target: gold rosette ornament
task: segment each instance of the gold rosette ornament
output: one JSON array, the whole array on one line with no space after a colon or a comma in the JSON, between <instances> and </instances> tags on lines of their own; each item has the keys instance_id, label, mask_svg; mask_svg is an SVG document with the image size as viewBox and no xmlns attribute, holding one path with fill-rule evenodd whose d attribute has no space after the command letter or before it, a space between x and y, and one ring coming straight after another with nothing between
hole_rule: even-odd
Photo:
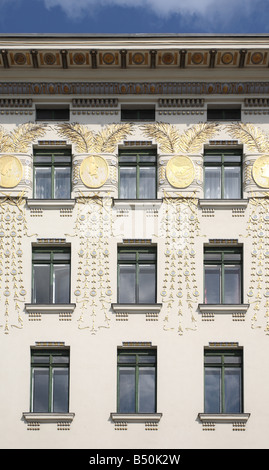
<instances>
[{"instance_id":1,"label":"gold rosette ornament","mask_svg":"<svg viewBox=\"0 0 269 470\"><path fill-rule=\"evenodd\" d=\"M5 155L0 157L0 186L4 188L12 188L18 185L22 178L23 172L22 165L19 159L14 156L9 155Z\"/></svg>"},{"instance_id":2,"label":"gold rosette ornament","mask_svg":"<svg viewBox=\"0 0 269 470\"><path fill-rule=\"evenodd\" d=\"M263 188L269 188L269 155L265 155L261 157L259 157L255 162L254 161L252 173L253 171L253 178L257 185Z\"/></svg>"},{"instance_id":3,"label":"gold rosette ornament","mask_svg":"<svg viewBox=\"0 0 269 470\"><path fill-rule=\"evenodd\" d=\"M85 186L92 188L98 188L104 185L108 178L109 174L109 170L108 165L106 161L103 157L95 155L90 156L85 158L82 162L80 168L80 175L81 179Z\"/></svg>"},{"instance_id":4,"label":"gold rosette ornament","mask_svg":"<svg viewBox=\"0 0 269 470\"><path fill-rule=\"evenodd\" d=\"M166 176L169 183L173 186L177 188L185 188L189 186L194 180L195 172L193 164L190 158L182 155L178 155L173 157L168 161L166 169Z\"/></svg>"}]
</instances>

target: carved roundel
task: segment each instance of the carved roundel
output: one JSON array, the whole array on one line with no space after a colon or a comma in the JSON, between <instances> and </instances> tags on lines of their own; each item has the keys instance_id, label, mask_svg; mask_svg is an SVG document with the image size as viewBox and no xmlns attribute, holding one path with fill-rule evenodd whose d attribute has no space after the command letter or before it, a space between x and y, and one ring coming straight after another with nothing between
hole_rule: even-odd
<instances>
[{"instance_id":1,"label":"carved roundel","mask_svg":"<svg viewBox=\"0 0 269 470\"><path fill-rule=\"evenodd\" d=\"M190 158L182 155L178 155L171 158L168 162L166 169L166 176L169 183L173 186L177 188L185 188L191 184L194 180L195 172L193 164Z\"/></svg>"},{"instance_id":2,"label":"carved roundel","mask_svg":"<svg viewBox=\"0 0 269 470\"><path fill-rule=\"evenodd\" d=\"M98 155L91 155L85 158L82 162L80 169L80 176L83 183L88 187L93 188L97 188L103 186L107 180L109 175L109 170L108 165L105 159Z\"/></svg>"},{"instance_id":3,"label":"carved roundel","mask_svg":"<svg viewBox=\"0 0 269 470\"><path fill-rule=\"evenodd\" d=\"M0 158L0 186L6 188L12 188L18 185L22 178L23 171L21 163L19 159L14 156L10 155L5 155Z\"/></svg>"}]
</instances>

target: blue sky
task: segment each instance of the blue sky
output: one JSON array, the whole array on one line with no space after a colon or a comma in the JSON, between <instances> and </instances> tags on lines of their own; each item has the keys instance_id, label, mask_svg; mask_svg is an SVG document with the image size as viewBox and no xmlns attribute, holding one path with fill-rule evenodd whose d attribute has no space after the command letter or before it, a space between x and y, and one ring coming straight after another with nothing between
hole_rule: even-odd
<instances>
[{"instance_id":1,"label":"blue sky","mask_svg":"<svg viewBox=\"0 0 269 470\"><path fill-rule=\"evenodd\" d=\"M0 33L103 33L107 34L150 33L181 33L260 34L269 32L269 0L131 0L0 0Z\"/></svg>"}]
</instances>

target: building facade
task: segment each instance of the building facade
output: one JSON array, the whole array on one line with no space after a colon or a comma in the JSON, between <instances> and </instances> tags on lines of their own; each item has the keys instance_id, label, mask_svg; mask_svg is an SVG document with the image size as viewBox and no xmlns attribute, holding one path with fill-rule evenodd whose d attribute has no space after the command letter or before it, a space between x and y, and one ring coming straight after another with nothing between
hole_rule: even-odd
<instances>
[{"instance_id":1,"label":"building facade","mask_svg":"<svg viewBox=\"0 0 269 470\"><path fill-rule=\"evenodd\" d=\"M269 390L269 368L266 363L269 352L269 123L268 36L130 35L8 35L1 37L0 70L0 186L0 252L1 448L92 449L160 449L267 448L269 428L267 405Z\"/></svg>"}]
</instances>

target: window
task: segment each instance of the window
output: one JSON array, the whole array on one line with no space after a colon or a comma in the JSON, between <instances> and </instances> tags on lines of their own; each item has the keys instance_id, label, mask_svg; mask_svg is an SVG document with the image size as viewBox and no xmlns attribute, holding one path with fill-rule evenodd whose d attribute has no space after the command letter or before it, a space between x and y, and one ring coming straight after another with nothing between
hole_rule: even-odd
<instances>
[{"instance_id":1,"label":"window","mask_svg":"<svg viewBox=\"0 0 269 470\"><path fill-rule=\"evenodd\" d=\"M70 249L68 248L57 249L47 248L34 248L32 258L33 265L32 270L32 302L36 304L62 304L69 303L70 299Z\"/></svg>"},{"instance_id":2,"label":"window","mask_svg":"<svg viewBox=\"0 0 269 470\"><path fill-rule=\"evenodd\" d=\"M242 301L242 248L226 248L222 249L210 248L206 248L204 254L204 281L205 285L204 296L204 300L205 304L240 304Z\"/></svg>"},{"instance_id":3,"label":"window","mask_svg":"<svg viewBox=\"0 0 269 470\"><path fill-rule=\"evenodd\" d=\"M157 162L157 156L155 150L142 150L138 151L131 150L121 151L119 155L119 199L156 199L156 178L157 170L156 166Z\"/></svg>"},{"instance_id":4,"label":"window","mask_svg":"<svg viewBox=\"0 0 269 470\"><path fill-rule=\"evenodd\" d=\"M71 154L69 150L39 150L34 152L34 199L70 199L71 191Z\"/></svg>"},{"instance_id":5,"label":"window","mask_svg":"<svg viewBox=\"0 0 269 470\"><path fill-rule=\"evenodd\" d=\"M66 413L69 409L69 350L65 349L59 350L55 349L47 350L32 349L31 354L31 412L44 413Z\"/></svg>"},{"instance_id":6,"label":"window","mask_svg":"<svg viewBox=\"0 0 269 470\"><path fill-rule=\"evenodd\" d=\"M243 400L242 385L243 379L242 375L243 371L243 359L242 350L205 350L204 363L204 397L205 401L204 405L205 409L205 413L243 413Z\"/></svg>"},{"instance_id":7,"label":"window","mask_svg":"<svg viewBox=\"0 0 269 470\"><path fill-rule=\"evenodd\" d=\"M124 121L154 121L155 119L155 107L143 107L139 108L135 107L122 107L121 110L121 120Z\"/></svg>"},{"instance_id":8,"label":"window","mask_svg":"<svg viewBox=\"0 0 269 470\"><path fill-rule=\"evenodd\" d=\"M118 413L156 413L156 350L152 348L143 350L138 349L136 350L118 349L118 392L117 396L118 398L117 409Z\"/></svg>"},{"instance_id":9,"label":"window","mask_svg":"<svg viewBox=\"0 0 269 470\"><path fill-rule=\"evenodd\" d=\"M208 107L207 112L207 120L218 120L235 121L241 120L241 108L239 107L223 107L219 106L221 107Z\"/></svg>"},{"instance_id":10,"label":"window","mask_svg":"<svg viewBox=\"0 0 269 470\"><path fill-rule=\"evenodd\" d=\"M58 107L54 108L48 107L36 107L36 120L39 121L52 121L50 120L59 121L65 121L69 120L70 116L70 114L69 107Z\"/></svg>"},{"instance_id":11,"label":"window","mask_svg":"<svg viewBox=\"0 0 269 470\"><path fill-rule=\"evenodd\" d=\"M242 153L239 151L207 151L204 156L204 195L205 199L240 199L242 196Z\"/></svg>"},{"instance_id":12,"label":"window","mask_svg":"<svg viewBox=\"0 0 269 470\"><path fill-rule=\"evenodd\" d=\"M125 248L120 248L118 252L118 302L121 303L142 304L147 303L151 304L156 302L156 248L139 248L135 249Z\"/></svg>"}]
</instances>

